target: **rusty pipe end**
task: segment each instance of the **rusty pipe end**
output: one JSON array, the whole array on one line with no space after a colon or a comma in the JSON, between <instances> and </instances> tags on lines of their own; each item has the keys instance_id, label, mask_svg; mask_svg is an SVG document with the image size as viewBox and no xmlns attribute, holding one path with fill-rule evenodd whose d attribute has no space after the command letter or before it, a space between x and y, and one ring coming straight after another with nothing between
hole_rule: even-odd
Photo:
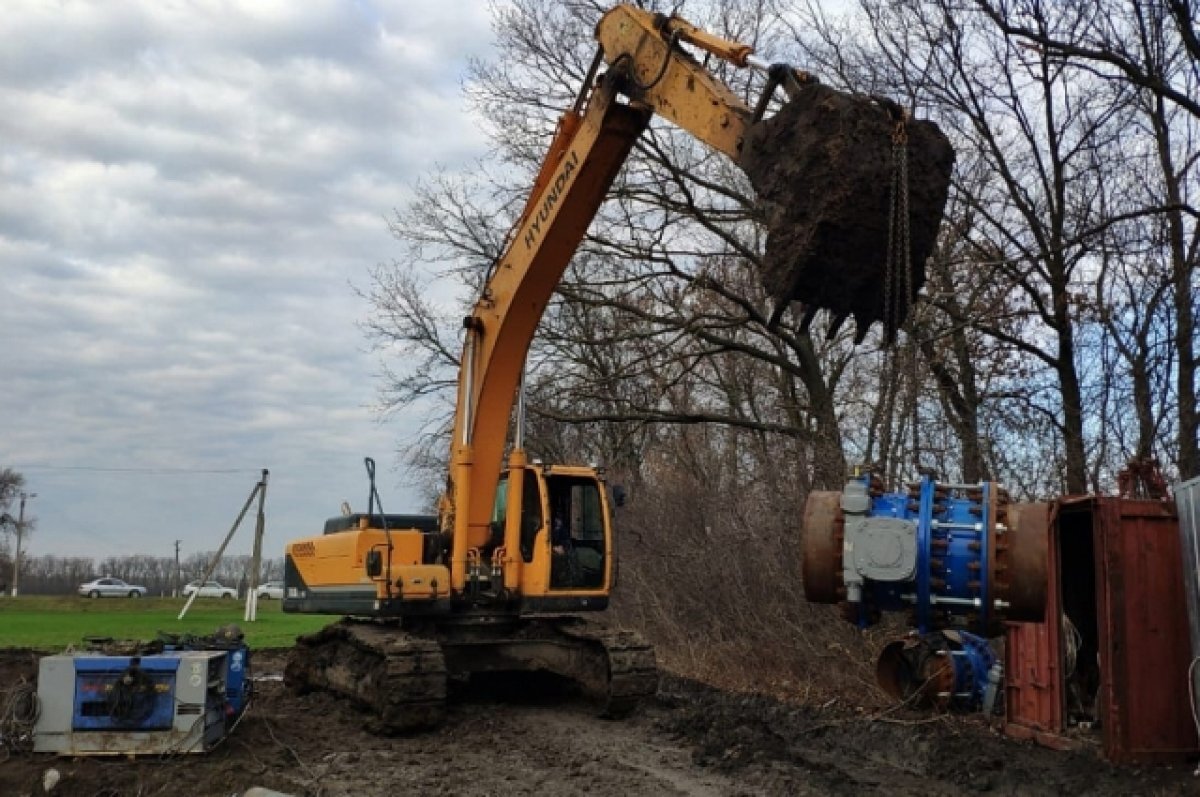
<instances>
[{"instance_id":1,"label":"rusty pipe end","mask_svg":"<svg viewBox=\"0 0 1200 797\"><path fill-rule=\"evenodd\" d=\"M801 535L802 571L801 575L806 599L813 603L835 604L841 599L839 592L843 586L842 569L843 519L841 507L841 493L833 491L813 491L809 496L805 505Z\"/></svg>"},{"instance_id":2,"label":"rusty pipe end","mask_svg":"<svg viewBox=\"0 0 1200 797\"><path fill-rule=\"evenodd\" d=\"M943 648L939 648L927 640L910 636L892 641L882 648L876 662L876 681L883 691L895 700L904 702L915 708L948 708L950 701L945 695L953 693L955 683L954 670Z\"/></svg>"},{"instance_id":3,"label":"rusty pipe end","mask_svg":"<svg viewBox=\"0 0 1200 797\"><path fill-rule=\"evenodd\" d=\"M1005 613L1008 620L1022 622L1040 622L1044 619L1047 594L1047 569L1050 515L1050 503L1015 503L1008 506L1007 530L1006 535L1009 579L1008 596L1009 607Z\"/></svg>"}]
</instances>

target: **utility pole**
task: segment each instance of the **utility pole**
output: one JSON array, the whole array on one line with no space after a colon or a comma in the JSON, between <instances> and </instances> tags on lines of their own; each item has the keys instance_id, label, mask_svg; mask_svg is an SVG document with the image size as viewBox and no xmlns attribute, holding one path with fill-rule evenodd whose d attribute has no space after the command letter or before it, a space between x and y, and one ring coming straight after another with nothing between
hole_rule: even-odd
<instances>
[{"instance_id":1,"label":"utility pole","mask_svg":"<svg viewBox=\"0 0 1200 797\"><path fill-rule=\"evenodd\" d=\"M257 495L259 499L259 522L261 526L263 516L262 503L265 496L268 472L265 468L262 472L262 480L255 485L225 538L204 573L199 580L201 584L208 580L217 566L227 546L240 525ZM182 620L200 593L198 588L189 597L177 619Z\"/></svg>"},{"instance_id":2,"label":"utility pole","mask_svg":"<svg viewBox=\"0 0 1200 797\"><path fill-rule=\"evenodd\" d=\"M244 620L248 622L256 621L258 591L261 563L262 545L265 527L265 518L264 507L266 487L269 474L268 469L263 469L261 473L260 489L258 495L258 503L255 535L253 547L251 573L245 611Z\"/></svg>"},{"instance_id":3,"label":"utility pole","mask_svg":"<svg viewBox=\"0 0 1200 797\"><path fill-rule=\"evenodd\" d=\"M174 544L175 550L175 565L172 597L178 597L180 589L180 550L181 540L177 539Z\"/></svg>"},{"instance_id":4,"label":"utility pole","mask_svg":"<svg viewBox=\"0 0 1200 797\"><path fill-rule=\"evenodd\" d=\"M19 493L20 500L18 520L16 526L16 533L17 537L15 554L13 562L12 587L11 593L12 597L17 597L19 590L20 565L22 552L22 541L25 524L24 516L26 501L37 497L38 493L27 493L23 491Z\"/></svg>"}]
</instances>

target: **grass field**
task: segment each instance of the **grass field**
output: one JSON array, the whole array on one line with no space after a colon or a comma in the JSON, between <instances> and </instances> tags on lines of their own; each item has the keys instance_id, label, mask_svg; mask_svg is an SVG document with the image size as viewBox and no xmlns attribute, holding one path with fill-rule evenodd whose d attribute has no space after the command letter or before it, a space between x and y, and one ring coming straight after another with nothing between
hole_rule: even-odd
<instances>
[{"instance_id":1,"label":"grass field","mask_svg":"<svg viewBox=\"0 0 1200 797\"><path fill-rule=\"evenodd\" d=\"M80 645L85 637L105 636L118 639L153 640L159 632L209 634L221 626L236 622L242 629L251 649L290 647L296 636L322 627L337 618L325 616L284 614L278 601L260 601L255 623L243 622L244 602L231 600L197 599L182 622L176 619L185 601L172 598L110 598L96 600L80 597L48 596L23 596L15 598L0 596L0 647L24 647L54 652L70 645Z\"/></svg>"}]
</instances>

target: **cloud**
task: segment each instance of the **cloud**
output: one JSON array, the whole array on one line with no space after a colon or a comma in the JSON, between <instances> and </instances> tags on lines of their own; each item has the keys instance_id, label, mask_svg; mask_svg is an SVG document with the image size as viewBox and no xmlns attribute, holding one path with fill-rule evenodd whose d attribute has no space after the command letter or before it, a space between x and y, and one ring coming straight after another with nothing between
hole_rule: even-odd
<instances>
[{"instance_id":1,"label":"cloud","mask_svg":"<svg viewBox=\"0 0 1200 797\"><path fill-rule=\"evenodd\" d=\"M432 164L461 165L482 155L486 146L458 91L468 57L487 55L491 33L481 3L247 2L6 4L0 34L13 45L0 50L0 291L1 464L23 470L38 499L28 508L40 518L31 553L170 553L178 537L186 550L214 549L263 466L273 471L268 501L272 544L315 531L344 498L362 504L364 454L389 464L396 441L408 434L402 418L381 426L372 412L378 368L357 326L371 310L349 287L366 284L368 268L396 254L383 220ZM389 510L418 510L393 474L381 470Z\"/></svg>"}]
</instances>

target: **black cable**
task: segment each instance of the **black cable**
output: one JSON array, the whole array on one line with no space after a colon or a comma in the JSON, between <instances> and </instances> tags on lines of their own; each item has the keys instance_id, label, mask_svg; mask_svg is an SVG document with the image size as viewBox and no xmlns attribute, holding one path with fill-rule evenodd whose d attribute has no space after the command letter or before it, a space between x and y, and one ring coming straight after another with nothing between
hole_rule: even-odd
<instances>
[{"instance_id":1,"label":"black cable","mask_svg":"<svg viewBox=\"0 0 1200 797\"><path fill-rule=\"evenodd\" d=\"M667 49L662 62L656 75L646 84L641 83L631 69L624 70L623 74L633 86L642 92L647 92L659 83L663 78L672 58L672 51L676 45L679 37L678 31L674 31L667 42ZM612 69L617 71L624 62L632 62L632 56L628 53L623 53L613 61Z\"/></svg>"}]
</instances>

